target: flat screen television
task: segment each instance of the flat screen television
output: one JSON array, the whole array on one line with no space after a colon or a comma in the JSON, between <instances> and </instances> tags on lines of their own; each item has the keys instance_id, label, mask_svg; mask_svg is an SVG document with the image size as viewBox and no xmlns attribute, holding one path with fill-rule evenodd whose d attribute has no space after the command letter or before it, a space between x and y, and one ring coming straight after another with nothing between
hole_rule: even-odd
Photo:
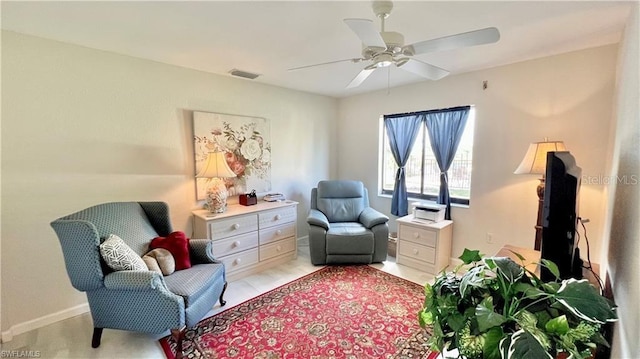
<instances>
[{"instance_id":1,"label":"flat screen television","mask_svg":"<svg viewBox=\"0 0 640 359\"><path fill-rule=\"evenodd\" d=\"M575 278L582 279L582 263L576 240L576 232L578 217L579 192L581 181L581 168L576 165L575 158L567 151L547 152L547 157L543 203L541 258L554 262L558 267L561 279ZM543 266L541 270L541 279L547 281L556 279L554 275Z\"/></svg>"}]
</instances>

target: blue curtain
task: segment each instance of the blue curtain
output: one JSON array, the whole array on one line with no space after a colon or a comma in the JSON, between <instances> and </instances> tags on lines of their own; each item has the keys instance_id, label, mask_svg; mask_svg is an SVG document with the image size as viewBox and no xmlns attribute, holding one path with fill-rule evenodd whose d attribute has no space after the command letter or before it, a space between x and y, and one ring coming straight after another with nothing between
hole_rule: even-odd
<instances>
[{"instance_id":1,"label":"blue curtain","mask_svg":"<svg viewBox=\"0 0 640 359\"><path fill-rule=\"evenodd\" d=\"M447 110L428 111L425 116L425 121L428 131L432 149L441 172L440 173L440 188L438 198L438 203L446 205L445 219L451 219L450 210L450 200L448 184L448 171L456 153L468 116L470 110L469 106L446 109Z\"/></svg>"},{"instance_id":2,"label":"blue curtain","mask_svg":"<svg viewBox=\"0 0 640 359\"><path fill-rule=\"evenodd\" d=\"M384 116L384 123L389 141L391 151L396 163L399 167L396 176L392 198L391 213L397 216L404 216L408 214L408 200L405 176L405 166L410 154L423 120L424 116L420 114L403 114L403 115Z\"/></svg>"}]
</instances>

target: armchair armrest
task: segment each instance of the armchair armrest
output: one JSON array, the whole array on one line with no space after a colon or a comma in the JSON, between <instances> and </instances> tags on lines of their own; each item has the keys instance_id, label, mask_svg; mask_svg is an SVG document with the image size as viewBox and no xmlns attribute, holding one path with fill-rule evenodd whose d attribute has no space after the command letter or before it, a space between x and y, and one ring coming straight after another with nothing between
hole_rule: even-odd
<instances>
[{"instance_id":1,"label":"armchair armrest","mask_svg":"<svg viewBox=\"0 0 640 359\"><path fill-rule=\"evenodd\" d=\"M194 263L217 263L221 262L215 258L213 251L212 241L208 239L191 239L189 242L191 261Z\"/></svg>"},{"instance_id":2,"label":"armchair armrest","mask_svg":"<svg viewBox=\"0 0 640 359\"><path fill-rule=\"evenodd\" d=\"M318 226L323 228L326 230L330 229L329 228L329 222L326 216L320 211L316 209L311 209L307 218L307 222L308 224Z\"/></svg>"},{"instance_id":3,"label":"armchair armrest","mask_svg":"<svg viewBox=\"0 0 640 359\"><path fill-rule=\"evenodd\" d=\"M162 275L156 272L150 271L139 271L127 270L125 271L119 271L110 273L104 277L104 285L107 289L114 290L138 291L155 290L162 287L167 291Z\"/></svg>"},{"instance_id":4,"label":"armchair armrest","mask_svg":"<svg viewBox=\"0 0 640 359\"><path fill-rule=\"evenodd\" d=\"M359 220L366 228L371 228L377 225L387 223L389 219L387 216L370 207L366 207L360 215Z\"/></svg>"}]
</instances>

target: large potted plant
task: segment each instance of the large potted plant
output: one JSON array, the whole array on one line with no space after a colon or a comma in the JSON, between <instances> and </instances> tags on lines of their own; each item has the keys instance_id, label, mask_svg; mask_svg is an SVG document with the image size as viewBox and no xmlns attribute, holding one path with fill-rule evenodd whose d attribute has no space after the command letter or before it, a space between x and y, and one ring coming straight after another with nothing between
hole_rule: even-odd
<instances>
[{"instance_id":1,"label":"large potted plant","mask_svg":"<svg viewBox=\"0 0 640 359\"><path fill-rule=\"evenodd\" d=\"M516 253L522 264L505 257L481 257L478 251L466 250L459 258L464 262L452 271L442 272L436 277L434 283L425 285L425 303L418 316L422 327L432 327L433 334L429 341L432 349L444 353L450 351L461 357L470 359L525 358L556 358L560 353L571 358L588 358L597 345L609 345L600 333L601 326L607 322L616 320L615 305L599 294L597 289L586 280L569 279L544 282L534 273L525 268L524 258ZM558 278L559 273L556 265L543 259L539 265L545 266Z\"/></svg>"}]
</instances>

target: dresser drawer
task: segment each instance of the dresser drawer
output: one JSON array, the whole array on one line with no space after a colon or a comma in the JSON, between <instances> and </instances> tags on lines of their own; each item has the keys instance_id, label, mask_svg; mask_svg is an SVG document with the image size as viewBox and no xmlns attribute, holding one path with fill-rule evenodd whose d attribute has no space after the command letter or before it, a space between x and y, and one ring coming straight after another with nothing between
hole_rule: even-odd
<instances>
[{"instance_id":1,"label":"dresser drawer","mask_svg":"<svg viewBox=\"0 0 640 359\"><path fill-rule=\"evenodd\" d=\"M249 233L245 234L220 240L213 241L213 253L215 257L220 257L228 255L248 249L252 248L257 247L259 242L257 232L254 232Z\"/></svg>"},{"instance_id":2,"label":"dresser drawer","mask_svg":"<svg viewBox=\"0 0 640 359\"><path fill-rule=\"evenodd\" d=\"M291 237L295 236L296 227L294 222L280 226L267 228L268 229L261 229L259 233L260 233L259 238L260 245L267 244L287 237Z\"/></svg>"},{"instance_id":3,"label":"dresser drawer","mask_svg":"<svg viewBox=\"0 0 640 359\"><path fill-rule=\"evenodd\" d=\"M296 220L296 206L288 206L290 207L279 208L258 213L260 229L293 222L297 221Z\"/></svg>"},{"instance_id":4,"label":"dresser drawer","mask_svg":"<svg viewBox=\"0 0 640 359\"><path fill-rule=\"evenodd\" d=\"M209 223L211 236L211 239L215 240L247 233L253 231L257 231L258 228L257 217L255 214L237 216L213 221Z\"/></svg>"},{"instance_id":5,"label":"dresser drawer","mask_svg":"<svg viewBox=\"0 0 640 359\"><path fill-rule=\"evenodd\" d=\"M294 251L296 247L296 239L293 237L286 239L269 244L268 245L260 246L260 261L268 260L268 259L276 257L283 254L289 253Z\"/></svg>"},{"instance_id":6,"label":"dresser drawer","mask_svg":"<svg viewBox=\"0 0 640 359\"><path fill-rule=\"evenodd\" d=\"M404 241L399 243L398 250L399 255L415 259L423 262L427 262L433 264L435 263L436 256L436 252L434 248L426 246L413 243L413 242Z\"/></svg>"},{"instance_id":7,"label":"dresser drawer","mask_svg":"<svg viewBox=\"0 0 640 359\"><path fill-rule=\"evenodd\" d=\"M408 257L400 256L400 254L397 258L397 263L403 265L424 271L424 272L434 274L436 273L434 265L423 261L418 260Z\"/></svg>"},{"instance_id":8,"label":"dresser drawer","mask_svg":"<svg viewBox=\"0 0 640 359\"><path fill-rule=\"evenodd\" d=\"M425 228L415 227L407 225L400 225L399 228L399 239L402 240L432 247L435 247L437 242L437 237L438 235L436 231Z\"/></svg>"},{"instance_id":9,"label":"dresser drawer","mask_svg":"<svg viewBox=\"0 0 640 359\"><path fill-rule=\"evenodd\" d=\"M230 255L225 257L219 258L225 266L226 271L230 273L237 270L257 264L259 261L259 252L257 248Z\"/></svg>"}]
</instances>

